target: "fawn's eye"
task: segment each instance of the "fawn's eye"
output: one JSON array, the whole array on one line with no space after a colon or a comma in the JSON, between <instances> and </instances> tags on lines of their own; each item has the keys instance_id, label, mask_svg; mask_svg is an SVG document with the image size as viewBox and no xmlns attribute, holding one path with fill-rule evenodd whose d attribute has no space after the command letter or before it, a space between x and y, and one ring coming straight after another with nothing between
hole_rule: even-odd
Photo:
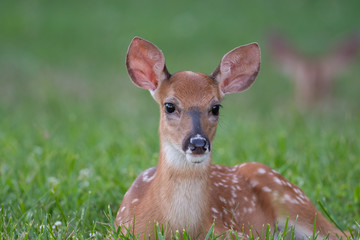
<instances>
[{"instance_id":1,"label":"fawn's eye","mask_svg":"<svg viewBox=\"0 0 360 240\"><path fill-rule=\"evenodd\" d=\"M211 110L211 113L216 116L220 115L219 114L219 110L221 106L222 105L214 105Z\"/></svg>"},{"instance_id":2,"label":"fawn's eye","mask_svg":"<svg viewBox=\"0 0 360 240\"><path fill-rule=\"evenodd\" d=\"M166 103L164 104L166 113L173 113L175 110L176 109L174 104L170 103Z\"/></svg>"}]
</instances>

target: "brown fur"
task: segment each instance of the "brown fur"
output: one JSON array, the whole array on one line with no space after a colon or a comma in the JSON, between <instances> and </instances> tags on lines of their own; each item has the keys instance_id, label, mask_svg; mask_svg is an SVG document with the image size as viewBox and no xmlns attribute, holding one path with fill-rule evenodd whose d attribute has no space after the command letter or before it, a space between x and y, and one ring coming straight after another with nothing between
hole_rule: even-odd
<instances>
[{"instance_id":1,"label":"brown fur","mask_svg":"<svg viewBox=\"0 0 360 240\"><path fill-rule=\"evenodd\" d=\"M232 167L211 164L211 148L203 149L200 154L190 148L183 148L184 139L194 135L198 138L207 139L212 143L215 136L218 120L218 116L212 112L212 108L218 105L225 94L243 91L253 83L260 66L260 52L256 43L237 48L225 55L218 67L211 76L190 72L180 72L173 75L168 74L161 51L149 42L135 37L129 49L127 61L130 76L136 85L150 90L154 98L159 104L161 109L159 130L160 138L160 153L157 167L144 171L134 182L124 197L118 212L115 223L125 233L125 228L130 228L141 238L154 235L154 222L164 226L168 236L184 229L194 238L198 236L202 239L212 224L215 223L214 232L219 235L232 228L240 235L244 232L246 238L250 233L249 227L255 236L265 237L267 224L274 232L277 222L280 230L288 216L291 224L296 224L296 233L300 238L312 233L315 215L317 218L316 229L322 237L329 234L333 240L336 235L345 236L321 215L301 190L270 168L260 163L247 163ZM171 113L166 110L165 103L173 103L174 109ZM193 121L195 110L197 120ZM150 56L156 56L156 61Z\"/></svg>"}]
</instances>

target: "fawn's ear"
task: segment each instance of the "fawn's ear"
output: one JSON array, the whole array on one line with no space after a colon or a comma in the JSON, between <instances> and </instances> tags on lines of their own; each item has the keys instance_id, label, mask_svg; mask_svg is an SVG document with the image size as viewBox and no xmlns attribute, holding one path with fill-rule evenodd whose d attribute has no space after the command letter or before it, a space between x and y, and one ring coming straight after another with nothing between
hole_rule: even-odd
<instances>
[{"instance_id":1,"label":"fawn's ear","mask_svg":"<svg viewBox=\"0 0 360 240\"><path fill-rule=\"evenodd\" d=\"M257 43L253 43L238 47L227 53L222 59L219 65L211 75L219 84L221 90L223 94L227 94L239 92L243 91L249 88L255 80L256 77L260 69L260 51L259 47Z\"/></svg>"},{"instance_id":2,"label":"fawn's ear","mask_svg":"<svg viewBox=\"0 0 360 240\"><path fill-rule=\"evenodd\" d=\"M150 42L145 40L138 37L135 37L132 41L129 47L126 59L126 64L129 75L135 85L139 87L147 89L154 92L158 86L159 82L169 77L170 74L168 72L165 65L165 59L162 51Z\"/></svg>"},{"instance_id":3,"label":"fawn's ear","mask_svg":"<svg viewBox=\"0 0 360 240\"><path fill-rule=\"evenodd\" d=\"M276 62L283 71L287 74L291 76L296 75L299 70L299 66L303 66L305 62L304 63L304 58L290 43L283 35L274 31L274 32L270 33L267 38L268 48L270 52L270 56L274 62Z\"/></svg>"},{"instance_id":4,"label":"fawn's ear","mask_svg":"<svg viewBox=\"0 0 360 240\"><path fill-rule=\"evenodd\" d=\"M348 36L339 43L338 44L328 55L324 57L325 66L327 66L327 71L331 74L335 74L342 71L343 70L356 60L356 58L360 50L360 33L358 32L356 33L351 34L353 35Z\"/></svg>"}]
</instances>

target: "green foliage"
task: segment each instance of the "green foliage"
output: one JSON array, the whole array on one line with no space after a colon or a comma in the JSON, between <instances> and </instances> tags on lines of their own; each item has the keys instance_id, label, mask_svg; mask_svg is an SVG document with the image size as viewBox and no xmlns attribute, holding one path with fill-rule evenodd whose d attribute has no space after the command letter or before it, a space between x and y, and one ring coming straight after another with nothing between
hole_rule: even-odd
<instances>
[{"instance_id":1,"label":"green foliage","mask_svg":"<svg viewBox=\"0 0 360 240\"><path fill-rule=\"evenodd\" d=\"M65 1L4 1L0 3L0 212L0 239L102 239L111 235L129 240L137 237L130 231L125 237L115 230L113 218L127 189L140 172L156 164L158 155L158 109L148 93L133 86L126 74L124 60L128 44L136 34L156 43L164 52L170 72L174 72L185 69L210 73L226 52L241 44L258 41L262 49L262 69L254 86L246 93L226 97L214 146L213 161L218 164L233 165L248 161L262 162L277 170L292 182L300 186L320 209L319 200L325 207L327 212L342 229L355 229L355 238L359 238L360 206L360 187L359 183L360 163L360 136L359 68L349 66L348 72L341 76L335 87L335 99L328 109L301 113L296 111L292 98L292 84L276 71L269 57L264 36L270 28L277 28L286 33L299 48L311 54L326 52L338 39L359 27L359 1L307 1L291 2L283 0L271 1L167 1L162 3L151 1L91 1L87 2ZM226 236L215 236L210 228L207 239L222 238ZM189 238L186 233L177 233L177 237ZM160 240L164 230L157 227Z\"/></svg>"}]
</instances>

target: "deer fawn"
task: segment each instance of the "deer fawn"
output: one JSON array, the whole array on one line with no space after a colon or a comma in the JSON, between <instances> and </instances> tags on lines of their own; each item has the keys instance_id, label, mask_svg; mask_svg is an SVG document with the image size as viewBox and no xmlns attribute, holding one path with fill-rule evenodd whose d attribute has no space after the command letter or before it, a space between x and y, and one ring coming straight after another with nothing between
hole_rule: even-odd
<instances>
[{"instance_id":1,"label":"deer fawn","mask_svg":"<svg viewBox=\"0 0 360 240\"><path fill-rule=\"evenodd\" d=\"M115 226L124 232L128 229L141 237L154 236L154 221L165 227L169 235L184 229L193 237L203 239L213 223L215 233L220 234L232 229L241 235L243 230L246 238L250 228L255 235L263 236L268 223L273 231L276 225L279 230L283 229L288 217L290 223L296 225L295 232L298 237L304 237L312 234L316 216L316 230L321 237L329 235L331 239L345 235L326 220L299 188L288 181L274 170L260 163L245 163L231 167L211 164L212 145L219 118L220 102L226 94L244 91L252 85L259 71L260 65L260 51L257 43L241 46L227 53L222 59L220 64L210 76L204 74L187 71L179 72L172 75L167 71L163 54L154 44L137 37L132 40L129 48L126 61L128 73L135 85L148 90L160 106L160 153L157 167L148 169L140 174L125 195L117 214Z\"/></svg>"},{"instance_id":2,"label":"deer fawn","mask_svg":"<svg viewBox=\"0 0 360 240\"><path fill-rule=\"evenodd\" d=\"M269 38L269 48L271 55L286 74L293 78L295 85L295 97L297 105L301 109L306 109L316 105L322 104L332 99L334 81L341 71L342 71L354 61L360 46L360 35L352 35L345 39L326 55L315 58L303 55L292 46L279 34L273 33Z\"/></svg>"}]
</instances>

